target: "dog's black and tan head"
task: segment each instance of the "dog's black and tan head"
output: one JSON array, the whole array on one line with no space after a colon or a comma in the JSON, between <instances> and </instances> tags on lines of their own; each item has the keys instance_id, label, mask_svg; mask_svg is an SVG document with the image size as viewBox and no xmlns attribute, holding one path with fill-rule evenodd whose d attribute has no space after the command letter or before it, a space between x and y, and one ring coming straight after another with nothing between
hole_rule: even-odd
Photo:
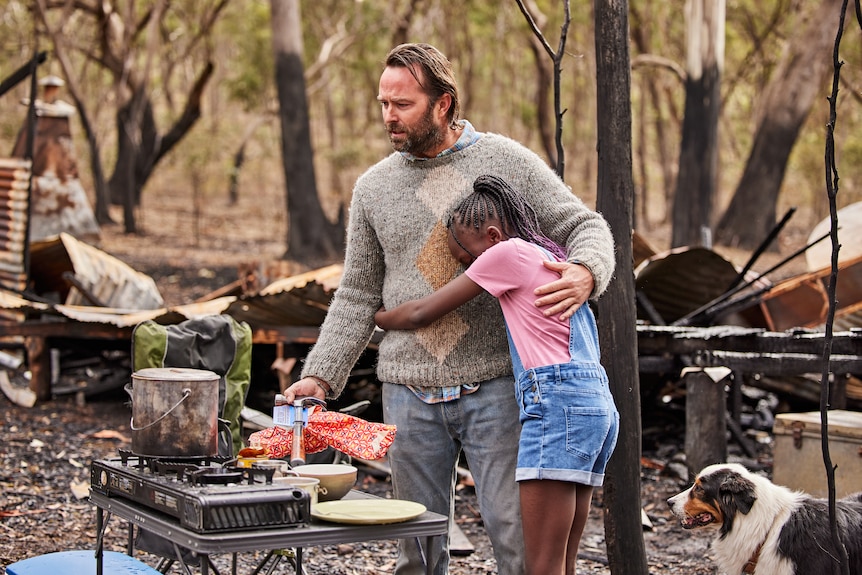
<instances>
[{"instance_id":1,"label":"dog's black and tan head","mask_svg":"<svg viewBox=\"0 0 862 575\"><path fill-rule=\"evenodd\" d=\"M726 535L731 529L737 513L748 514L757 499L755 483L749 479L751 473L739 464L718 464L707 467L701 471L690 488L666 500L672 511L681 521L681 525L686 529L714 526L719 527L721 536Z\"/></svg>"}]
</instances>

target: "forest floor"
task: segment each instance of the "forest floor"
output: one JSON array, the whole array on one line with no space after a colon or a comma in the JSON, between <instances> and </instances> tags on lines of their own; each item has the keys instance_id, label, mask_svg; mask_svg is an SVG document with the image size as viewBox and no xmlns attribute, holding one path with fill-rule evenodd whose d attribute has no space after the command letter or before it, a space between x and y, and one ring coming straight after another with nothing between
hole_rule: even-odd
<instances>
[{"instance_id":1,"label":"forest floor","mask_svg":"<svg viewBox=\"0 0 862 575\"><path fill-rule=\"evenodd\" d=\"M95 509L87 500L90 461L116 456L117 449L130 447L130 409L123 396L106 394L81 405L68 396L27 408L12 404L0 393L0 437L0 490L3 494L0 506L0 573L5 572L5 565L41 554L69 549L94 549L96 544ZM683 467L678 460L681 429L668 427L648 440L656 449L645 450L641 468L641 498L650 526L643 529L643 546L651 575L714 575L718 572L710 556L708 533L701 531L685 531L672 516L664 500L687 486L679 475ZM374 541L349 545L330 545L305 549L304 562L308 575L380 575L393 572L396 550L395 541ZM457 487L456 522L473 546L472 553L454 556L449 570L452 575L496 574L491 546L484 531L474 489L463 482ZM578 571L581 575L609 575L601 488L595 492L590 516L580 547ZM361 465L357 488L384 497L392 497L390 480ZM103 541L107 550L124 551L127 538L126 526L119 518L110 519ZM250 573L263 553L239 554L240 573ZM215 563L222 573L230 572L229 556L218 555ZM154 566L159 557L138 551L137 558ZM625 552L636 553L641 543L634 541L622 544ZM763 444L763 456L754 465L769 461L770 444ZM277 573L289 573L286 564ZM176 565L170 573L181 573Z\"/></svg>"},{"instance_id":2,"label":"forest floor","mask_svg":"<svg viewBox=\"0 0 862 575\"><path fill-rule=\"evenodd\" d=\"M109 393L77 403L73 397L59 397L28 409L13 404L0 393L0 573L8 564L36 555L66 549L93 549L96 543L95 510L87 500L90 461L111 456L130 442L130 409L124 396ZM232 206L219 197L193 203L176 190L152 192L138 213L138 235L124 234L120 225L103 227L100 248L154 278L168 306L189 303L238 279L238 265L279 259L285 251L285 223L278 194L263 189ZM662 422L645 419L644 455L641 467L643 509L652 524L642 532L650 574L704 575L717 573L709 551L709 537L701 532L684 531L671 516L664 500L687 486L680 462L682 430L678 412ZM354 545L327 546L308 550L306 560L307 573L324 575L392 573L395 559L395 542L380 541ZM496 570L472 486L459 484L456 508L457 522L475 548L471 554L453 557L450 573L454 575L491 574ZM598 490L582 542L577 572L588 575L608 574L601 488ZM389 480L361 470L358 487L382 496L391 496ZM110 521L104 541L106 550L124 550L126 530L119 519ZM753 463L769 473L771 444L762 442L763 456ZM248 568L260 554L241 554L240 563ZM623 543L636 553L640 542ZM155 558L144 554L140 558L153 564Z\"/></svg>"}]
</instances>

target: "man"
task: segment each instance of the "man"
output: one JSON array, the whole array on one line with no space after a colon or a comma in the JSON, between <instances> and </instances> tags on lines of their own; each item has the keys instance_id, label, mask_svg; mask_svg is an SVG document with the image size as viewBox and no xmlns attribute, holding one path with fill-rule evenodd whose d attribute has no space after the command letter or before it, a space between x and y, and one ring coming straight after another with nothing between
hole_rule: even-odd
<instances>
[{"instance_id":1,"label":"man","mask_svg":"<svg viewBox=\"0 0 862 575\"><path fill-rule=\"evenodd\" d=\"M302 378L285 391L287 402L298 396L336 397L342 392L351 368L373 334L375 311L426 295L442 286L464 269L449 253L446 220L454 205L471 192L475 178L485 173L501 177L523 193L536 212L545 234L568 249L568 262L545 264L560 273L562 278L538 289L536 305L565 322L589 297L601 295L612 277L614 262L612 237L604 219L581 202L540 157L513 140L494 134L477 132L469 122L459 119L460 107L457 83L446 56L428 44L404 44L391 50L380 78L378 99L389 138L396 152L373 166L357 180L352 198L343 276L317 341L304 363ZM523 545L515 471L519 433L518 413L505 327L499 305L486 293L424 329L387 333L379 347L377 375L382 384L383 420L398 427L389 455L395 497L423 503L429 510L452 516L456 466L462 451L475 481L483 521L493 546L499 575L523 574ZM420 550L415 541L401 541L396 574L422 573L423 554L433 564L435 574L442 575L448 571L448 543L437 549Z\"/></svg>"}]
</instances>

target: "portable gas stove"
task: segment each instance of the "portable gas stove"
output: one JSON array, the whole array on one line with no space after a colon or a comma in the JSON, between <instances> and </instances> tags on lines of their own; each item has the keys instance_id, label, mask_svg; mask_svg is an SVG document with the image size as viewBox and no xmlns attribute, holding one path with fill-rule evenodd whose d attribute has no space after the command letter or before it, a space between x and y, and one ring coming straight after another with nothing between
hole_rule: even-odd
<instances>
[{"instance_id":1,"label":"portable gas stove","mask_svg":"<svg viewBox=\"0 0 862 575\"><path fill-rule=\"evenodd\" d=\"M236 467L217 457L174 458L144 456L121 450L120 457L103 460L96 460L91 463L91 490L106 496L123 498L178 519L182 526L200 533L306 525L310 520L310 498L307 492L288 485L273 484L273 469L244 468Z\"/></svg>"}]
</instances>

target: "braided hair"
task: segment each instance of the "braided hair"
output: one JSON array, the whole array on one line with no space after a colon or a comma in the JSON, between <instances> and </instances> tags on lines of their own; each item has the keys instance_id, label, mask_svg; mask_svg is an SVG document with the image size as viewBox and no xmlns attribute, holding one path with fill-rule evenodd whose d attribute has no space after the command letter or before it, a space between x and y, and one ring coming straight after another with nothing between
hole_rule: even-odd
<instances>
[{"instance_id":1,"label":"braided hair","mask_svg":"<svg viewBox=\"0 0 862 575\"><path fill-rule=\"evenodd\" d=\"M520 193L516 192L505 180L492 175L481 175L473 183L474 191L460 202L449 219L447 227L451 227L454 223L471 227L478 230L489 219L498 219L505 233L510 236L514 236L543 247L556 256L564 260L567 254L564 248L543 234L540 228L537 216L534 210Z\"/></svg>"}]
</instances>

